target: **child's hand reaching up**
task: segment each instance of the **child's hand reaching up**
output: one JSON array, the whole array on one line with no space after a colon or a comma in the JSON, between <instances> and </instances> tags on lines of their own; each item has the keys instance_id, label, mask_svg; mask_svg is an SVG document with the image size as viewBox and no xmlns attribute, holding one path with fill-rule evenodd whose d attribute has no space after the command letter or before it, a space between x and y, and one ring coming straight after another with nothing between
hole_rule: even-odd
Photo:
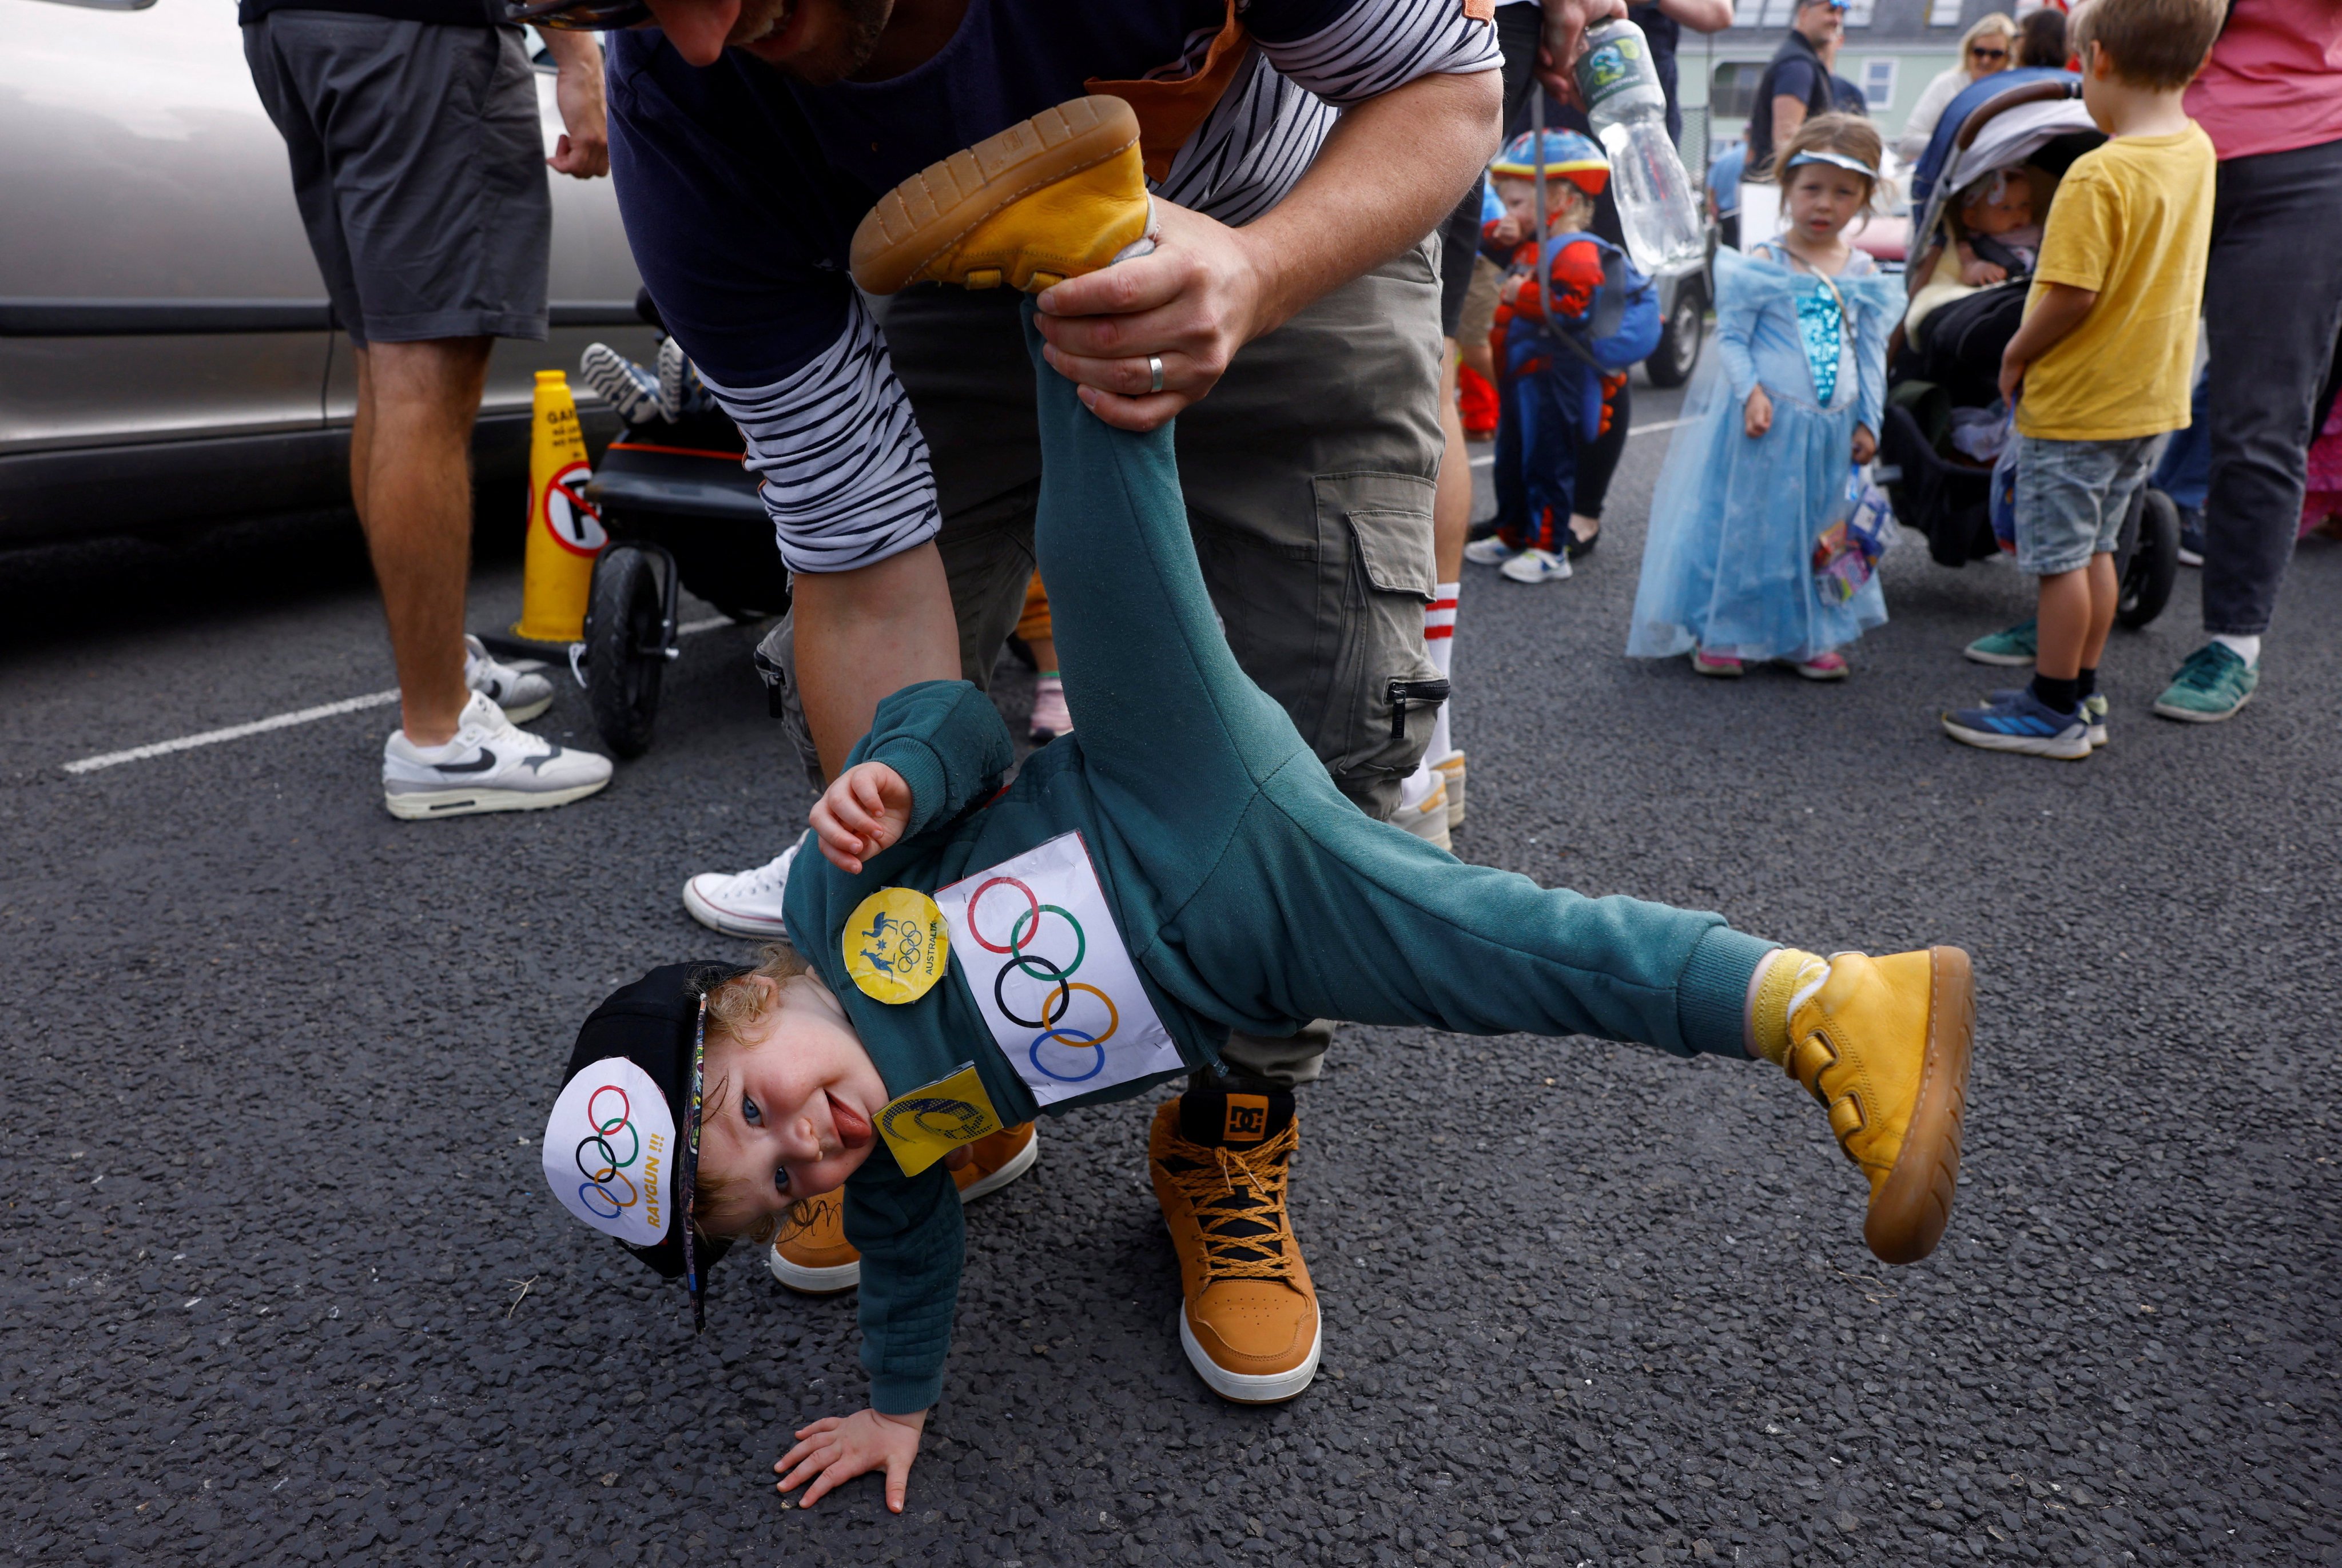
<instances>
[{"instance_id":1,"label":"child's hand reaching up","mask_svg":"<svg viewBox=\"0 0 2342 1568\"><path fill-rule=\"evenodd\" d=\"M1768 432L1773 420L1773 408L1768 395L1760 385L1752 390L1746 403L1744 426L1746 434L1751 438L1762 437Z\"/></svg>"},{"instance_id":2,"label":"child's hand reaching up","mask_svg":"<svg viewBox=\"0 0 2342 1568\"><path fill-rule=\"evenodd\" d=\"M1853 434L1851 446L1851 461L1857 466L1871 462L1877 452L1877 439L1867 426L1857 424Z\"/></svg>"},{"instance_id":3,"label":"child's hand reaching up","mask_svg":"<svg viewBox=\"0 0 2342 1568\"><path fill-rule=\"evenodd\" d=\"M926 1412L894 1416L866 1408L846 1418L826 1417L796 1432L797 1443L776 1463L781 1493L809 1483L797 1506L808 1509L821 1497L845 1482L874 1470L885 1470L886 1507L896 1513L904 1510L907 1476L916 1455ZM858 768L840 777L841 784Z\"/></svg>"},{"instance_id":4,"label":"child's hand reaching up","mask_svg":"<svg viewBox=\"0 0 2342 1568\"><path fill-rule=\"evenodd\" d=\"M911 790L898 773L884 763L866 762L846 770L834 781L809 814L823 855L849 874L860 874L864 860L897 842L906 829L913 805Z\"/></svg>"}]
</instances>

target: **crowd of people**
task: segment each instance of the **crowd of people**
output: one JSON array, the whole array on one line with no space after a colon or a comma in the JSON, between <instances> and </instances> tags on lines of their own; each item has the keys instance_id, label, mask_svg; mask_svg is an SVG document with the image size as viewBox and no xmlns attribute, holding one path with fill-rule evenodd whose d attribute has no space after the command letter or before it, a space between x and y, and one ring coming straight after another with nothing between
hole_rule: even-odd
<instances>
[{"instance_id":1,"label":"crowd of people","mask_svg":"<svg viewBox=\"0 0 2342 1568\"><path fill-rule=\"evenodd\" d=\"M1322 1320L1285 1200L1302 1100L1345 1020L1598 1036L1776 1064L1816 1096L1869 1188L1865 1238L1890 1263L1925 1257L1950 1221L1972 1020L1965 953L1819 956L1733 931L1718 916L1548 890L1446 854L1466 810L1466 757L1449 726L1450 657L1466 562L1547 584L1593 552L1629 415L1627 370L1658 337L1651 289L1620 241L1607 155L1579 120L1503 140L1536 82L1566 111L1587 25L1634 18L1672 96L1676 33L1730 25L1729 0L1146 0L1088 10L956 0L356 0L332 14L241 0L247 47L340 316L363 348L352 488L383 586L403 695L382 774L390 808L414 817L557 805L604 787L608 762L515 729L551 693L464 637L465 443L492 338L545 330L545 248L541 155L515 21L537 25L560 70L561 173L613 175L636 261L670 339L654 366L589 354L586 377L636 419L713 404L739 425L794 585L791 610L763 647L818 804L763 865L689 876L685 908L716 931L773 943L759 964L662 964L596 1010L568 1058L543 1149L562 1206L702 1297L715 1261L744 1243L793 1291L859 1290L871 1408L808 1426L776 1469L806 1500L875 1469L898 1508L926 1410L942 1395L965 1204L1034 1167L1036 1119L1179 1083L1151 1123L1148 1168L1182 1270L1181 1345L1200 1377L1233 1401L1290 1399L1315 1376ZM2311 0L2090 0L2071 25L1978 21L1905 138L2016 55L2073 64L2103 143L2045 182L2001 175L1955 197L1951 244L1917 262L1925 308L1847 239L1890 195L1884 141L1832 84L1844 0L1801 0L1747 125L1745 175L1777 194L1782 217L1716 261L1716 351L1664 462L1624 651L1726 678L1777 659L1817 681L1847 678L1846 648L1886 618L1872 488L1894 340L1970 293L2028 282L1989 373L2009 430L2016 564L2039 581L2039 615L1974 644L2033 678L1941 722L1969 744L2068 758L2104 744L2114 532L2157 460L2198 467L2207 634L2156 711L2225 719L2251 695L2342 326L2342 21ZM1035 664L1034 754L1019 767L986 687L1012 638ZM1496 532L1472 542L1466 415L1497 442ZM2199 295L2210 356L2192 400Z\"/></svg>"}]
</instances>

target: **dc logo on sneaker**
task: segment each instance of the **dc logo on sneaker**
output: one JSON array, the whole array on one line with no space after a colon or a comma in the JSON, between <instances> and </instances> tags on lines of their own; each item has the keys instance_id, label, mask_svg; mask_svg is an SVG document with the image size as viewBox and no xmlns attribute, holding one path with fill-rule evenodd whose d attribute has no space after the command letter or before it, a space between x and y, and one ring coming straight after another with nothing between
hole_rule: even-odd
<instances>
[{"instance_id":1,"label":"dc logo on sneaker","mask_svg":"<svg viewBox=\"0 0 2342 1568\"><path fill-rule=\"evenodd\" d=\"M1258 1141L1265 1137L1269 1102L1267 1096L1231 1094L1226 1096L1223 1142Z\"/></svg>"}]
</instances>

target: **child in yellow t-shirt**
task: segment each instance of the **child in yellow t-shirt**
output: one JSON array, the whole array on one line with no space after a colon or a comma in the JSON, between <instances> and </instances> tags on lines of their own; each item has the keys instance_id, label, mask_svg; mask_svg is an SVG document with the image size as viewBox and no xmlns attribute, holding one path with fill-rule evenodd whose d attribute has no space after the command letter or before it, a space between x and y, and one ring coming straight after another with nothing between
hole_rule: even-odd
<instances>
[{"instance_id":1,"label":"child in yellow t-shirt","mask_svg":"<svg viewBox=\"0 0 2342 1568\"><path fill-rule=\"evenodd\" d=\"M2076 19L2086 105L2109 140L2071 165L2051 209L2025 318L2003 355L2000 391L2017 410L2016 534L2019 568L2040 578L2036 674L2028 687L1941 717L1953 737L1978 747L2060 758L2083 759L2104 742L2106 704L2096 690L2097 668L2114 618L2119 589L2112 557L2126 514L2149 474L2158 436L2189 424L2189 390L2214 197L2216 155L2208 136L2186 115L2181 95L2213 45L2226 12L2222 0L2097 0Z\"/></svg>"}]
</instances>

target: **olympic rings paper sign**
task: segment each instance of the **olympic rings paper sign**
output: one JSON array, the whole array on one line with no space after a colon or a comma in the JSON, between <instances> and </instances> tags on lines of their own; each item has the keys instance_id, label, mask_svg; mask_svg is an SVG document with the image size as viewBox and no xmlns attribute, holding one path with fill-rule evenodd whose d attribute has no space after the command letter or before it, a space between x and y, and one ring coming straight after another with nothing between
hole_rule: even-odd
<instances>
[{"instance_id":1,"label":"olympic rings paper sign","mask_svg":"<svg viewBox=\"0 0 2342 1568\"><path fill-rule=\"evenodd\" d=\"M1068 832L1014 858L938 891L936 895L972 994L1001 1049L1039 1104L1046 1104L1183 1067L1179 1054L1140 984L1079 834Z\"/></svg>"},{"instance_id":2,"label":"olympic rings paper sign","mask_svg":"<svg viewBox=\"0 0 2342 1568\"><path fill-rule=\"evenodd\" d=\"M956 1149L1002 1130L1003 1124L973 1064L888 1102L878 1114L878 1128L906 1176L916 1174Z\"/></svg>"},{"instance_id":3,"label":"olympic rings paper sign","mask_svg":"<svg viewBox=\"0 0 2342 1568\"><path fill-rule=\"evenodd\" d=\"M842 959L849 975L866 994L886 1005L909 1004L927 993L946 971L950 939L935 901L916 889L897 886L880 889L859 903L840 934Z\"/></svg>"},{"instance_id":4,"label":"olympic rings paper sign","mask_svg":"<svg viewBox=\"0 0 2342 1568\"><path fill-rule=\"evenodd\" d=\"M664 1240L672 1220L669 1191L676 1140L673 1120L663 1092L641 1067L623 1057L610 1057L591 1064L572 1077L556 1101L547 1123L542 1154L545 1175L555 1196L574 1216L596 1230L631 1244L652 1247Z\"/></svg>"}]
</instances>

